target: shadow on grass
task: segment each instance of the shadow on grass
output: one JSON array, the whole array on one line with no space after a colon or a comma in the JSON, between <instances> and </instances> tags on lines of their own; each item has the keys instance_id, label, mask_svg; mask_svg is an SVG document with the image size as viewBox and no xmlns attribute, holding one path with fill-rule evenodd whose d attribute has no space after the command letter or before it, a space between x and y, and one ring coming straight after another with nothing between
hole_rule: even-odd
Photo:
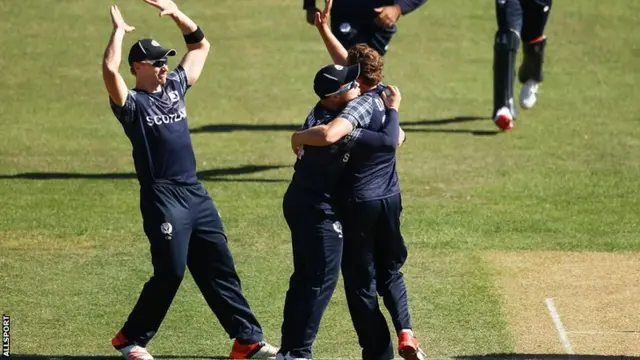
<instances>
[{"instance_id":1,"label":"shadow on grass","mask_svg":"<svg viewBox=\"0 0 640 360\"><path fill-rule=\"evenodd\" d=\"M292 165L243 165L245 166L206 170L197 172L198 179L208 181L245 182L287 182L290 180L280 179L266 179L258 178L254 179L240 178L230 178L226 176L240 175L256 173L269 170L289 167ZM0 179L17 179L40 180L80 179L96 179L119 180L136 179L135 173L79 173L57 172L30 172L26 173L21 173L13 175L0 175Z\"/></svg>"},{"instance_id":2,"label":"shadow on grass","mask_svg":"<svg viewBox=\"0 0 640 360\"><path fill-rule=\"evenodd\" d=\"M11 354L11 358L27 360L121 360L122 356L91 355L52 355L30 354ZM229 359L229 356L209 356L187 355L154 355L152 357L160 359Z\"/></svg>"},{"instance_id":3,"label":"shadow on grass","mask_svg":"<svg viewBox=\"0 0 640 360\"><path fill-rule=\"evenodd\" d=\"M425 126L432 127L444 125L471 122L483 120L491 120L487 117L471 116L457 116L457 117L411 121L400 121L402 128L408 132L428 132L451 133L465 133L475 135L495 135L500 132L496 130L478 130L456 129L428 128L416 127L417 126ZM242 131L294 131L300 128L300 125L284 124L210 124L195 128L189 130L192 134L201 133L213 133Z\"/></svg>"},{"instance_id":4,"label":"shadow on grass","mask_svg":"<svg viewBox=\"0 0 640 360\"><path fill-rule=\"evenodd\" d=\"M422 120L410 122L405 122L401 121L401 126L405 132L421 132L440 133L463 134L470 134L476 136L491 136L499 134L501 132L495 129L489 130L454 129L434 127L436 126L488 120L491 119L487 117L471 116L459 116L457 117L428 120ZM421 127L416 127L421 125Z\"/></svg>"},{"instance_id":5,"label":"shadow on grass","mask_svg":"<svg viewBox=\"0 0 640 360\"><path fill-rule=\"evenodd\" d=\"M536 360L612 360L616 359L621 360L640 360L640 357L615 355L587 355L577 354L573 355L551 354L519 354L516 353L512 354L498 354L476 355L452 357L453 359L460 360Z\"/></svg>"}]
</instances>

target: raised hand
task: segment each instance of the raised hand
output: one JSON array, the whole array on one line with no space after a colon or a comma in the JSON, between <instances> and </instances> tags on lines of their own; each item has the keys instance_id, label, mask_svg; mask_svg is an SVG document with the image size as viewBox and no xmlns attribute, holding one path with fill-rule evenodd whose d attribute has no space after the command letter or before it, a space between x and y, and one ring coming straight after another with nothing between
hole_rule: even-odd
<instances>
[{"instance_id":1,"label":"raised hand","mask_svg":"<svg viewBox=\"0 0 640 360\"><path fill-rule=\"evenodd\" d=\"M161 11L159 15L162 16L171 15L175 14L178 10L178 8L176 4L171 0L142 0L146 3L155 7Z\"/></svg>"},{"instance_id":2,"label":"raised hand","mask_svg":"<svg viewBox=\"0 0 640 360\"><path fill-rule=\"evenodd\" d=\"M325 6L323 10L322 11L323 16L327 19L329 15L332 7L333 0L325 0Z\"/></svg>"},{"instance_id":3,"label":"raised hand","mask_svg":"<svg viewBox=\"0 0 640 360\"><path fill-rule=\"evenodd\" d=\"M323 10L322 11L318 10L314 15L315 15L314 24L318 29L329 26L328 22L332 5L332 0L325 0L325 6Z\"/></svg>"},{"instance_id":4,"label":"raised hand","mask_svg":"<svg viewBox=\"0 0 640 360\"><path fill-rule=\"evenodd\" d=\"M123 30L127 33L135 30L135 27L128 25L124 20L121 14L119 9L116 5L112 5L110 8L111 17L114 29L121 29Z\"/></svg>"}]
</instances>

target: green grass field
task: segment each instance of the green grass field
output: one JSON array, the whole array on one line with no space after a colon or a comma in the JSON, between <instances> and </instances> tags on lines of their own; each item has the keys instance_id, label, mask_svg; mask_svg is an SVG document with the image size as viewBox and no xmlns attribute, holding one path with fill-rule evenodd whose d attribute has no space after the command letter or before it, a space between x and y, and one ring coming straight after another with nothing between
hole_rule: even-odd
<instances>
[{"instance_id":1,"label":"green grass field","mask_svg":"<svg viewBox=\"0 0 640 360\"><path fill-rule=\"evenodd\" d=\"M431 358L474 357L490 354L565 354L550 317L542 317L530 334L514 331L514 303L499 283L504 273L490 259L499 253L519 254L560 252L600 254L614 252L640 263L640 92L635 88L640 80L640 0L567 0L555 2L549 23L545 80L536 109L520 112L515 130L499 134L490 120L494 3L474 0L431 0L416 12L402 19L386 60L386 81L402 88L401 123L409 138L397 157L404 199L403 227L410 254L405 270L415 331ZM138 207L138 193L128 140L110 111L100 72L102 56L111 28L108 0L26 0L0 2L1 66L0 115L4 139L0 145L0 311L12 316L11 349L16 358L69 359L119 355L110 347L110 339L121 326L152 270ZM283 300L292 266L289 234L281 212L281 200L293 170L289 139L291 129L302 123L316 99L311 86L315 71L330 60L314 28L306 25L299 1L265 0L183 0L180 8L202 26L213 45L209 60L197 85L190 90L187 104L200 177L220 208L246 295L263 326L267 340L278 346ZM231 344L188 275L149 351L161 358L203 358L228 355ZM357 358L360 354L340 284L325 315L314 349L317 359ZM184 49L178 28L141 1L118 0L123 16L138 29L125 38L125 53L136 38L153 36L164 45ZM606 356L640 356L639 325L612 324L612 345L592 349L593 340L574 344L575 354ZM619 298L604 290L575 295L607 306L608 312L639 319L637 300ZM546 332L555 342L546 347L520 345L532 333ZM609 267L594 261L603 277L589 280L607 289ZM546 292L535 303L544 311ZM633 290L639 277L635 281L620 285ZM640 276L640 266L628 270Z\"/></svg>"}]
</instances>

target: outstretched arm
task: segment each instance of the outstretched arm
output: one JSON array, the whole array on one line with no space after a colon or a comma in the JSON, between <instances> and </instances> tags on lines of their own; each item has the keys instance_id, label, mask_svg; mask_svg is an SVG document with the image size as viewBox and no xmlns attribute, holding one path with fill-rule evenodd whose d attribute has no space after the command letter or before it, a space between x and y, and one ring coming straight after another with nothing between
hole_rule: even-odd
<instances>
[{"instance_id":1,"label":"outstretched arm","mask_svg":"<svg viewBox=\"0 0 640 360\"><path fill-rule=\"evenodd\" d=\"M315 13L315 24L332 59L335 64L343 65L347 65L348 52L331 31L329 20L330 13L332 5L332 0L325 0L325 7L323 11Z\"/></svg>"},{"instance_id":2,"label":"outstretched arm","mask_svg":"<svg viewBox=\"0 0 640 360\"><path fill-rule=\"evenodd\" d=\"M113 26L113 30L103 57L102 69L103 79L108 93L114 104L121 107L125 104L127 96L128 90L125 82L119 71L122 55L122 44L125 33L135 30L135 28L126 24L117 6L113 5L110 9Z\"/></svg>"},{"instance_id":3,"label":"outstretched arm","mask_svg":"<svg viewBox=\"0 0 640 360\"><path fill-rule=\"evenodd\" d=\"M178 26L183 34L187 43L187 52L179 64L184 68L187 75L188 85L193 85L200 76L209 52L210 44L196 23L178 9L177 5L171 0L142 0L160 10L160 16L170 16Z\"/></svg>"}]
</instances>

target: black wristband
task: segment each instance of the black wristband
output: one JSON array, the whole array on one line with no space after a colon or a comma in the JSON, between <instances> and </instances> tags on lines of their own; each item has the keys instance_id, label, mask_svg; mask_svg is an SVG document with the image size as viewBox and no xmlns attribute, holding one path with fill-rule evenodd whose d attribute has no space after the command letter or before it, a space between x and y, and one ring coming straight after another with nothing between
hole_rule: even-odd
<instances>
[{"instance_id":1,"label":"black wristband","mask_svg":"<svg viewBox=\"0 0 640 360\"><path fill-rule=\"evenodd\" d=\"M196 44L200 42L204 39L204 34L200 28L199 25L196 30L193 32L189 34L183 35L184 39L187 44Z\"/></svg>"}]
</instances>

